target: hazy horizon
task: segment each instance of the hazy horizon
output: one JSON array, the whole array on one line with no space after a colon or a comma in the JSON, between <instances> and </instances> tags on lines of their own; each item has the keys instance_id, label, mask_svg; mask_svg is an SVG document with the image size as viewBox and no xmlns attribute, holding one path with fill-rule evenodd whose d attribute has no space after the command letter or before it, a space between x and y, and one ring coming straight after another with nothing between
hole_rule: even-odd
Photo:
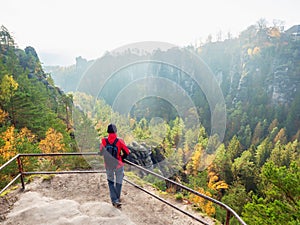
<instances>
[{"instance_id":1,"label":"hazy horizon","mask_svg":"<svg viewBox=\"0 0 300 225\"><path fill-rule=\"evenodd\" d=\"M285 29L300 23L300 17L298 12L300 1L296 0L271 0L261 1L257 0L247 1L230 0L226 1L214 0L205 2L196 0L182 1L176 1L166 0L161 2L157 0L149 2L142 2L137 0L100 2L95 0L75 1L66 0L62 1L55 0L49 1L28 0L28 1L15 0L3 2L0 11L0 23L10 31L19 47L23 49L27 46L31 46L35 48L43 65L56 65L67 66L75 63L75 58L81 56L89 60L99 58L107 51L111 51L124 45L136 42L147 41L161 41L180 46L186 46L200 41L204 42L209 35L215 36L221 31L225 37L229 31L235 37L249 26L254 24L263 17L271 26L274 19L284 22Z\"/></svg>"}]
</instances>

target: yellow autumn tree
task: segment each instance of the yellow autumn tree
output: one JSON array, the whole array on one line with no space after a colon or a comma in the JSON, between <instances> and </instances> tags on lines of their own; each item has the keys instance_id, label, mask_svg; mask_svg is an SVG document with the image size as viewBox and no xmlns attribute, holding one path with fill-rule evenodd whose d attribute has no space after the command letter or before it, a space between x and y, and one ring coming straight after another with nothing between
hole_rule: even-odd
<instances>
[{"instance_id":1,"label":"yellow autumn tree","mask_svg":"<svg viewBox=\"0 0 300 225\"><path fill-rule=\"evenodd\" d=\"M30 151L30 146L35 140L35 135L32 134L30 130L26 128L22 128L19 132L15 128L14 126L9 126L6 131L2 132L0 135L0 139L2 139L2 144L0 148L0 154L5 161L9 159L19 153L24 153L28 148ZM30 145L25 145L25 143L29 144Z\"/></svg>"},{"instance_id":2,"label":"yellow autumn tree","mask_svg":"<svg viewBox=\"0 0 300 225\"><path fill-rule=\"evenodd\" d=\"M212 216L216 213L216 210L214 206L213 207L213 202L207 200L199 196L193 194L190 196L190 200L194 203L195 206L201 210L201 211L206 213L207 215ZM206 192L203 188L199 188L193 188L200 193L210 197L212 197L212 196L207 190Z\"/></svg>"},{"instance_id":3,"label":"yellow autumn tree","mask_svg":"<svg viewBox=\"0 0 300 225\"><path fill-rule=\"evenodd\" d=\"M13 76L9 75L4 75L3 79L2 77L2 82L0 84L0 99L6 102L10 101L10 99L14 96L15 92L18 88L18 84L13 78Z\"/></svg>"},{"instance_id":4,"label":"yellow autumn tree","mask_svg":"<svg viewBox=\"0 0 300 225\"><path fill-rule=\"evenodd\" d=\"M41 149L43 153L55 153L64 152L65 150L65 145L63 142L63 135L59 132L52 128L49 128L47 132L46 131L46 135L45 139L41 140L39 144L39 148ZM52 157L48 160L45 159L41 160L41 168L51 166L53 170L55 166L56 170L58 165L59 167L59 164L61 157ZM48 165L48 162L50 162L50 165Z\"/></svg>"},{"instance_id":5,"label":"yellow autumn tree","mask_svg":"<svg viewBox=\"0 0 300 225\"><path fill-rule=\"evenodd\" d=\"M6 118L7 118L8 115L9 114L0 108L0 124L3 124L4 123Z\"/></svg>"},{"instance_id":6,"label":"yellow autumn tree","mask_svg":"<svg viewBox=\"0 0 300 225\"><path fill-rule=\"evenodd\" d=\"M199 143L195 145L194 152L192 156L190 161L187 166L188 172L190 174L196 175L201 169L202 167L202 158L204 150L203 145Z\"/></svg>"},{"instance_id":7,"label":"yellow autumn tree","mask_svg":"<svg viewBox=\"0 0 300 225\"><path fill-rule=\"evenodd\" d=\"M15 142L15 138L14 136L15 130L14 126L11 126L1 133L0 134L0 164L6 162L16 154L16 150L14 142ZM10 168L4 173L0 173L0 185L3 187L8 184L8 182L12 180L12 172L13 174L16 170L16 167L12 168Z\"/></svg>"},{"instance_id":8,"label":"yellow autumn tree","mask_svg":"<svg viewBox=\"0 0 300 225\"><path fill-rule=\"evenodd\" d=\"M0 138L3 140L3 144L0 148L0 154L4 160L7 160L14 156L16 154L15 141L15 130L14 126L10 126L6 131L0 134Z\"/></svg>"},{"instance_id":9,"label":"yellow autumn tree","mask_svg":"<svg viewBox=\"0 0 300 225\"><path fill-rule=\"evenodd\" d=\"M41 149L43 153L53 153L64 152L65 150L65 145L63 142L63 135L52 128L49 128L47 132L46 131L46 135L45 139L41 140L39 144L39 148Z\"/></svg>"},{"instance_id":10,"label":"yellow autumn tree","mask_svg":"<svg viewBox=\"0 0 300 225\"><path fill-rule=\"evenodd\" d=\"M208 172L208 187L213 190L215 190L219 192L223 189L228 189L228 185L225 181L221 180L220 179L218 175L215 171L214 164L212 164L207 168Z\"/></svg>"},{"instance_id":11,"label":"yellow autumn tree","mask_svg":"<svg viewBox=\"0 0 300 225\"><path fill-rule=\"evenodd\" d=\"M29 142L33 142L35 138L35 135L31 133L31 132L28 128L24 127L25 128L22 128L18 135L18 138L22 140L20 141L24 141L26 138Z\"/></svg>"}]
</instances>

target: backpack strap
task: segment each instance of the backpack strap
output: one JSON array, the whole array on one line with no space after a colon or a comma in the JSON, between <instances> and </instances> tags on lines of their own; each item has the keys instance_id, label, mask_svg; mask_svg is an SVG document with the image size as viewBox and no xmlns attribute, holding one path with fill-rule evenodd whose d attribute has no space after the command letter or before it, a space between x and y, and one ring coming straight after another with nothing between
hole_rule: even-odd
<instances>
[{"instance_id":1,"label":"backpack strap","mask_svg":"<svg viewBox=\"0 0 300 225\"><path fill-rule=\"evenodd\" d=\"M117 137L111 145L116 145L117 141L118 143L118 139ZM110 143L109 144L108 138L105 138L106 144L109 145Z\"/></svg>"},{"instance_id":2,"label":"backpack strap","mask_svg":"<svg viewBox=\"0 0 300 225\"><path fill-rule=\"evenodd\" d=\"M118 143L118 138L116 138L113 143L113 145L116 145L117 141Z\"/></svg>"}]
</instances>

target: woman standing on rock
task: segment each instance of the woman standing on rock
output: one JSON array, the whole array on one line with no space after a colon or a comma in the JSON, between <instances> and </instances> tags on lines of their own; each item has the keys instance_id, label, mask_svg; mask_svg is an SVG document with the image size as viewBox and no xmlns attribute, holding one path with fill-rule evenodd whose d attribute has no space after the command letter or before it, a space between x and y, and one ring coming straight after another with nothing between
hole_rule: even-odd
<instances>
[{"instance_id":1,"label":"woman standing on rock","mask_svg":"<svg viewBox=\"0 0 300 225\"><path fill-rule=\"evenodd\" d=\"M113 124L109 124L107 130L108 136L107 138L103 138L100 147L100 154L104 156L105 165L108 183L109 190L110 192L110 196L113 206L117 207L121 207L120 197L122 188L122 184L124 175L124 165L123 161L130 153L130 152L125 143L122 139L117 137L117 127Z\"/></svg>"}]
</instances>

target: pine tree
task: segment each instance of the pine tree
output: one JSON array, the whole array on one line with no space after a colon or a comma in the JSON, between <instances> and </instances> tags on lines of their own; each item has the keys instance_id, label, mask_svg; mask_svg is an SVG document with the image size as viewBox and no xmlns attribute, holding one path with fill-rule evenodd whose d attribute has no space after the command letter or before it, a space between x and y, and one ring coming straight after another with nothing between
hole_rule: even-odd
<instances>
[{"instance_id":1,"label":"pine tree","mask_svg":"<svg viewBox=\"0 0 300 225\"><path fill-rule=\"evenodd\" d=\"M269 140L268 138L267 138L263 140L257 148L256 154L255 157L255 161L258 168L262 167L264 164L269 158L271 154L272 148L272 144Z\"/></svg>"},{"instance_id":2,"label":"pine tree","mask_svg":"<svg viewBox=\"0 0 300 225\"><path fill-rule=\"evenodd\" d=\"M229 143L227 149L227 153L229 157L229 160L233 161L233 160L241 155L242 151L242 147L237 137L238 136L233 136L233 137Z\"/></svg>"},{"instance_id":3,"label":"pine tree","mask_svg":"<svg viewBox=\"0 0 300 225\"><path fill-rule=\"evenodd\" d=\"M254 195L251 203L246 204L244 208L243 217L246 223L251 224L265 225L278 224L299 224L300 220L300 191L299 187L300 179L300 173L299 166L295 162L291 163L290 167L278 167L272 162L268 162L263 167L261 176L262 180L262 190L265 198Z\"/></svg>"}]
</instances>

